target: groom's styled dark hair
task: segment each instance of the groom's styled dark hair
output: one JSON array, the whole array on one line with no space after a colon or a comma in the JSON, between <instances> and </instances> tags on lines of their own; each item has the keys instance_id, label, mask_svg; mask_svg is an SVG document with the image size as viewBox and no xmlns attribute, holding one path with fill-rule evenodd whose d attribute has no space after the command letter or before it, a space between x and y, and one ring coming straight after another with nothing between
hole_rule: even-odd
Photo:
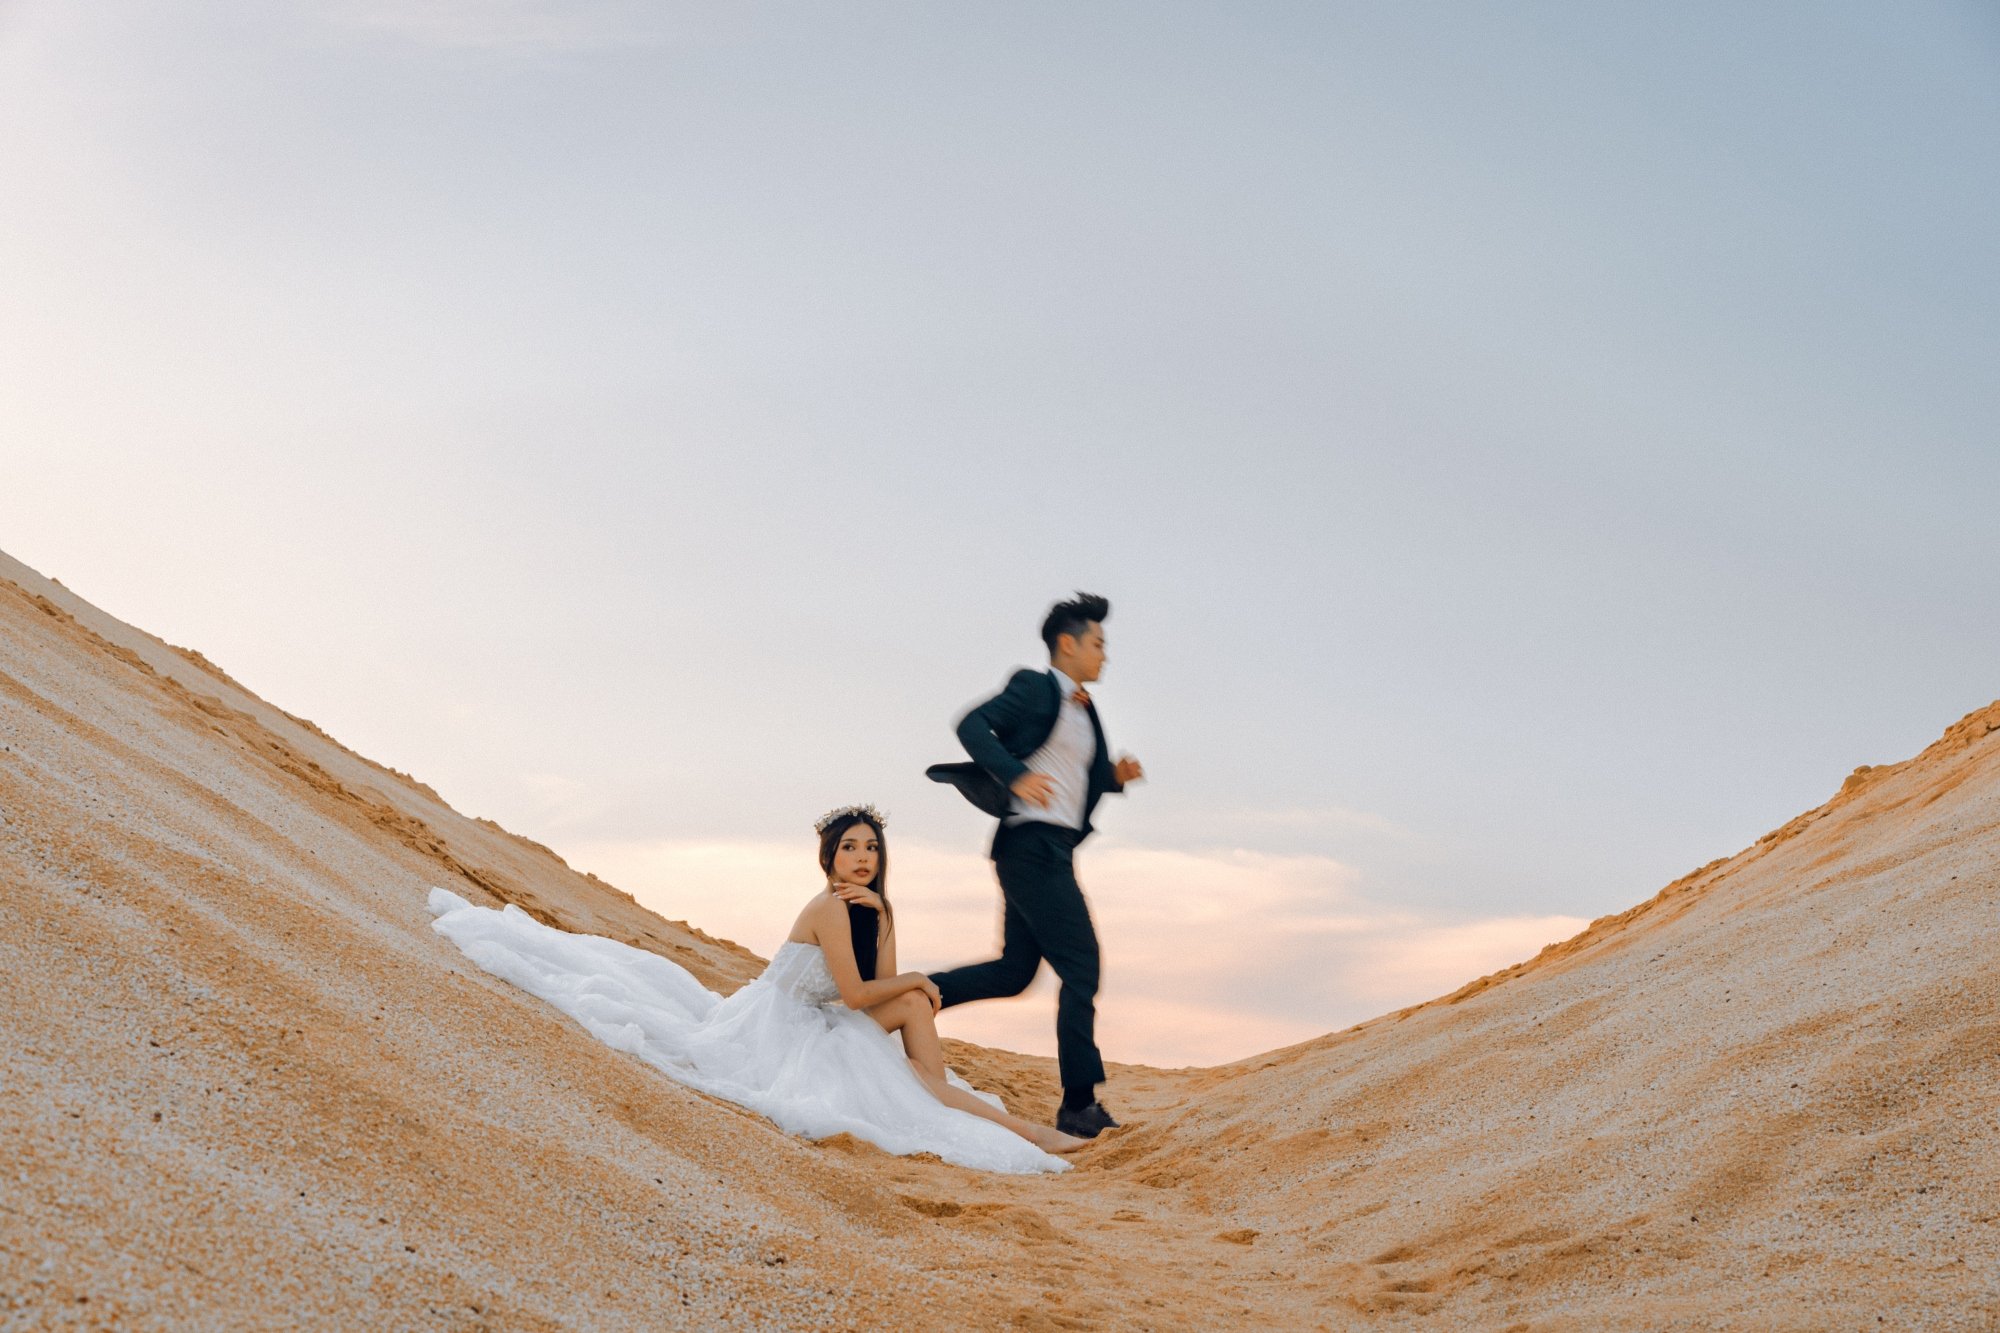
<instances>
[{"instance_id":1,"label":"groom's styled dark hair","mask_svg":"<svg viewBox=\"0 0 2000 1333\"><path fill-rule=\"evenodd\" d=\"M1091 622L1101 623L1108 618L1110 603L1103 596L1078 591L1074 599L1058 603L1051 609L1042 626L1041 635L1051 656L1055 655L1059 637L1065 633L1080 639Z\"/></svg>"},{"instance_id":2,"label":"groom's styled dark hair","mask_svg":"<svg viewBox=\"0 0 2000 1333\"><path fill-rule=\"evenodd\" d=\"M868 886L883 899L883 911L880 921L873 909L854 903L847 904L850 933L858 971L864 981L875 980L878 957L878 926L885 920L893 930L893 911L889 904L886 887L888 851L882 825L864 813L850 812L830 822L820 835L819 860L823 873L831 874L835 855L844 836L856 825L866 825L872 830L878 843L878 854L874 879Z\"/></svg>"}]
</instances>

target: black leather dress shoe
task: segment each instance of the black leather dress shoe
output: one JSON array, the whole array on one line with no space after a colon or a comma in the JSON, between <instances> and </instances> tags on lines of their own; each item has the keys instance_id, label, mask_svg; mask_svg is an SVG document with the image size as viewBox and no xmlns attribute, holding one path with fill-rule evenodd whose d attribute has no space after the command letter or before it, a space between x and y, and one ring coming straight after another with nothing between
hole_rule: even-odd
<instances>
[{"instance_id":1,"label":"black leather dress shoe","mask_svg":"<svg viewBox=\"0 0 2000 1333\"><path fill-rule=\"evenodd\" d=\"M1099 1102L1094 1101L1087 1106L1075 1109L1060 1108L1054 1125L1060 1132L1082 1138L1094 1138L1105 1129L1117 1128L1118 1124Z\"/></svg>"}]
</instances>

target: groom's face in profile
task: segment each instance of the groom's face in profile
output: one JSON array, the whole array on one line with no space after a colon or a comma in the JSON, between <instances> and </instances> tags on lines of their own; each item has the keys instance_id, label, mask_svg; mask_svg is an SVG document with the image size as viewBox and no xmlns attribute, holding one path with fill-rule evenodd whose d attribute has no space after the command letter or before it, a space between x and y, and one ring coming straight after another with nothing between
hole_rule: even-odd
<instances>
[{"instance_id":1,"label":"groom's face in profile","mask_svg":"<svg viewBox=\"0 0 2000 1333\"><path fill-rule=\"evenodd\" d=\"M1100 622L1089 622L1080 636L1059 635L1057 641L1059 650L1054 665L1079 685L1097 681L1106 662L1105 637Z\"/></svg>"}]
</instances>

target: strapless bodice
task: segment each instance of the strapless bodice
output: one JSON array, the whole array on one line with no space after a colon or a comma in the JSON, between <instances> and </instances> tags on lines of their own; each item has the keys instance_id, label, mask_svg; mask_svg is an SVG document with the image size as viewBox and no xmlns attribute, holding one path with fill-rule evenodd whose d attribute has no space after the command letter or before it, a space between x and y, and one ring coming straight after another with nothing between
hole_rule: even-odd
<instances>
[{"instance_id":1,"label":"strapless bodice","mask_svg":"<svg viewBox=\"0 0 2000 1333\"><path fill-rule=\"evenodd\" d=\"M818 945L794 941L782 943L759 979L766 981L807 1004L820 1006L838 1002L841 996L826 962L824 952Z\"/></svg>"}]
</instances>

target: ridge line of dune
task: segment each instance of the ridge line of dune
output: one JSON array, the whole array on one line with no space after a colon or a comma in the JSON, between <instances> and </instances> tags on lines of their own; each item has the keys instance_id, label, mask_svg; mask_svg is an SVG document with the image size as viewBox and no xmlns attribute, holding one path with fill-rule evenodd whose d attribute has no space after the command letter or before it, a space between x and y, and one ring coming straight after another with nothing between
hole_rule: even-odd
<instances>
[{"instance_id":1,"label":"ridge line of dune","mask_svg":"<svg viewBox=\"0 0 2000 1333\"><path fill-rule=\"evenodd\" d=\"M106 613L53 577L43 576L0 551L0 582L10 583L32 599L50 604L78 628L128 663L144 667L153 674L172 679L171 672L162 672L134 651L112 642L77 614L78 610L25 584L7 568L10 564L42 581L79 606L152 643L210 678L213 682L272 711L354 761L438 805L459 814L435 789L412 774L375 760L349 746L311 720L264 699L198 649L170 642ZM484 817L462 815L569 869L567 861L552 848Z\"/></svg>"},{"instance_id":2,"label":"ridge line of dune","mask_svg":"<svg viewBox=\"0 0 2000 1333\"><path fill-rule=\"evenodd\" d=\"M1652 897L1622 911L1597 918L1572 938L1547 945L1534 957L1474 981L1449 994L1384 1016L1399 1017L1433 1005L1455 1004L1511 978L1576 955L1645 918L1669 902L1702 897L1727 876L1755 862L1814 823L1857 800L1888 779L1911 771L1946 752L1962 750L2000 728L2000 699L1967 714L1916 755L1888 765L1859 765L1830 799L1769 831L1736 853L1716 859L1671 882Z\"/></svg>"},{"instance_id":3,"label":"ridge line of dune","mask_svg":"<svg viewBox=\"0 0 2000 1333\"><path fill-rule=\"evenodd\" d=\"M1576 958L1613 939L1672 903L1678 913L1698 902L1726 878L1755 863L1814 824L1876 790L1889 781L1970 746L2000 729L2000 699L1967 713L1922 750L1907 759L1880 765L1859 765L1831 798L1769 831L1735 853L1719 857L1675 879L1653 895L1625 909L1596 918L1575 935L1543 946L1534 956L1475 979L1449 993L1378 1015L1347 1027L1201 1071L1222 1076L1245 1067L1266 1067L1282 1058L1320 1048L1385 1023L1400 1022L1420 1012L1443 1006L1453 1006L1511 981Z\"/></svg>"},{"instance_id":4,"label":"ridge line of dune","mask_svg":"<svg viewBox=\"0 0 2000 1333\"><path fill-rule=\"evenodd\" d=\"M500 902L516 905L542 923L576 931L580 927L529 889L492 867L475 864L457 854L444 834L422 816L399 808L380 791L357 790L291 745L252 711L232 706L219 695L202 694L132 649L111 639L51 597L27 586L0 566L0 584L88 646L139 673L216 732L234 737L267 767L325 797L437 864L440 869ZM453 816L479 826L549 860L589 891L600 892L741 962L760 964L765 960L740 944L708 934L689 922L671 921L639 903L631 894L593 874L577 870L547 846L509 831L493 820L460 813L427 784L362 755L337 740L318 725L263 700L198 652L165 642L92 606L98 615L154 643L245 698L271 710L369 770L394 777L400 786ZM687 950L656 938L631 937L623 942L668 955ZM91 605L53 579L46 580L87 607Z\"/></svg>"}]
</instances>

